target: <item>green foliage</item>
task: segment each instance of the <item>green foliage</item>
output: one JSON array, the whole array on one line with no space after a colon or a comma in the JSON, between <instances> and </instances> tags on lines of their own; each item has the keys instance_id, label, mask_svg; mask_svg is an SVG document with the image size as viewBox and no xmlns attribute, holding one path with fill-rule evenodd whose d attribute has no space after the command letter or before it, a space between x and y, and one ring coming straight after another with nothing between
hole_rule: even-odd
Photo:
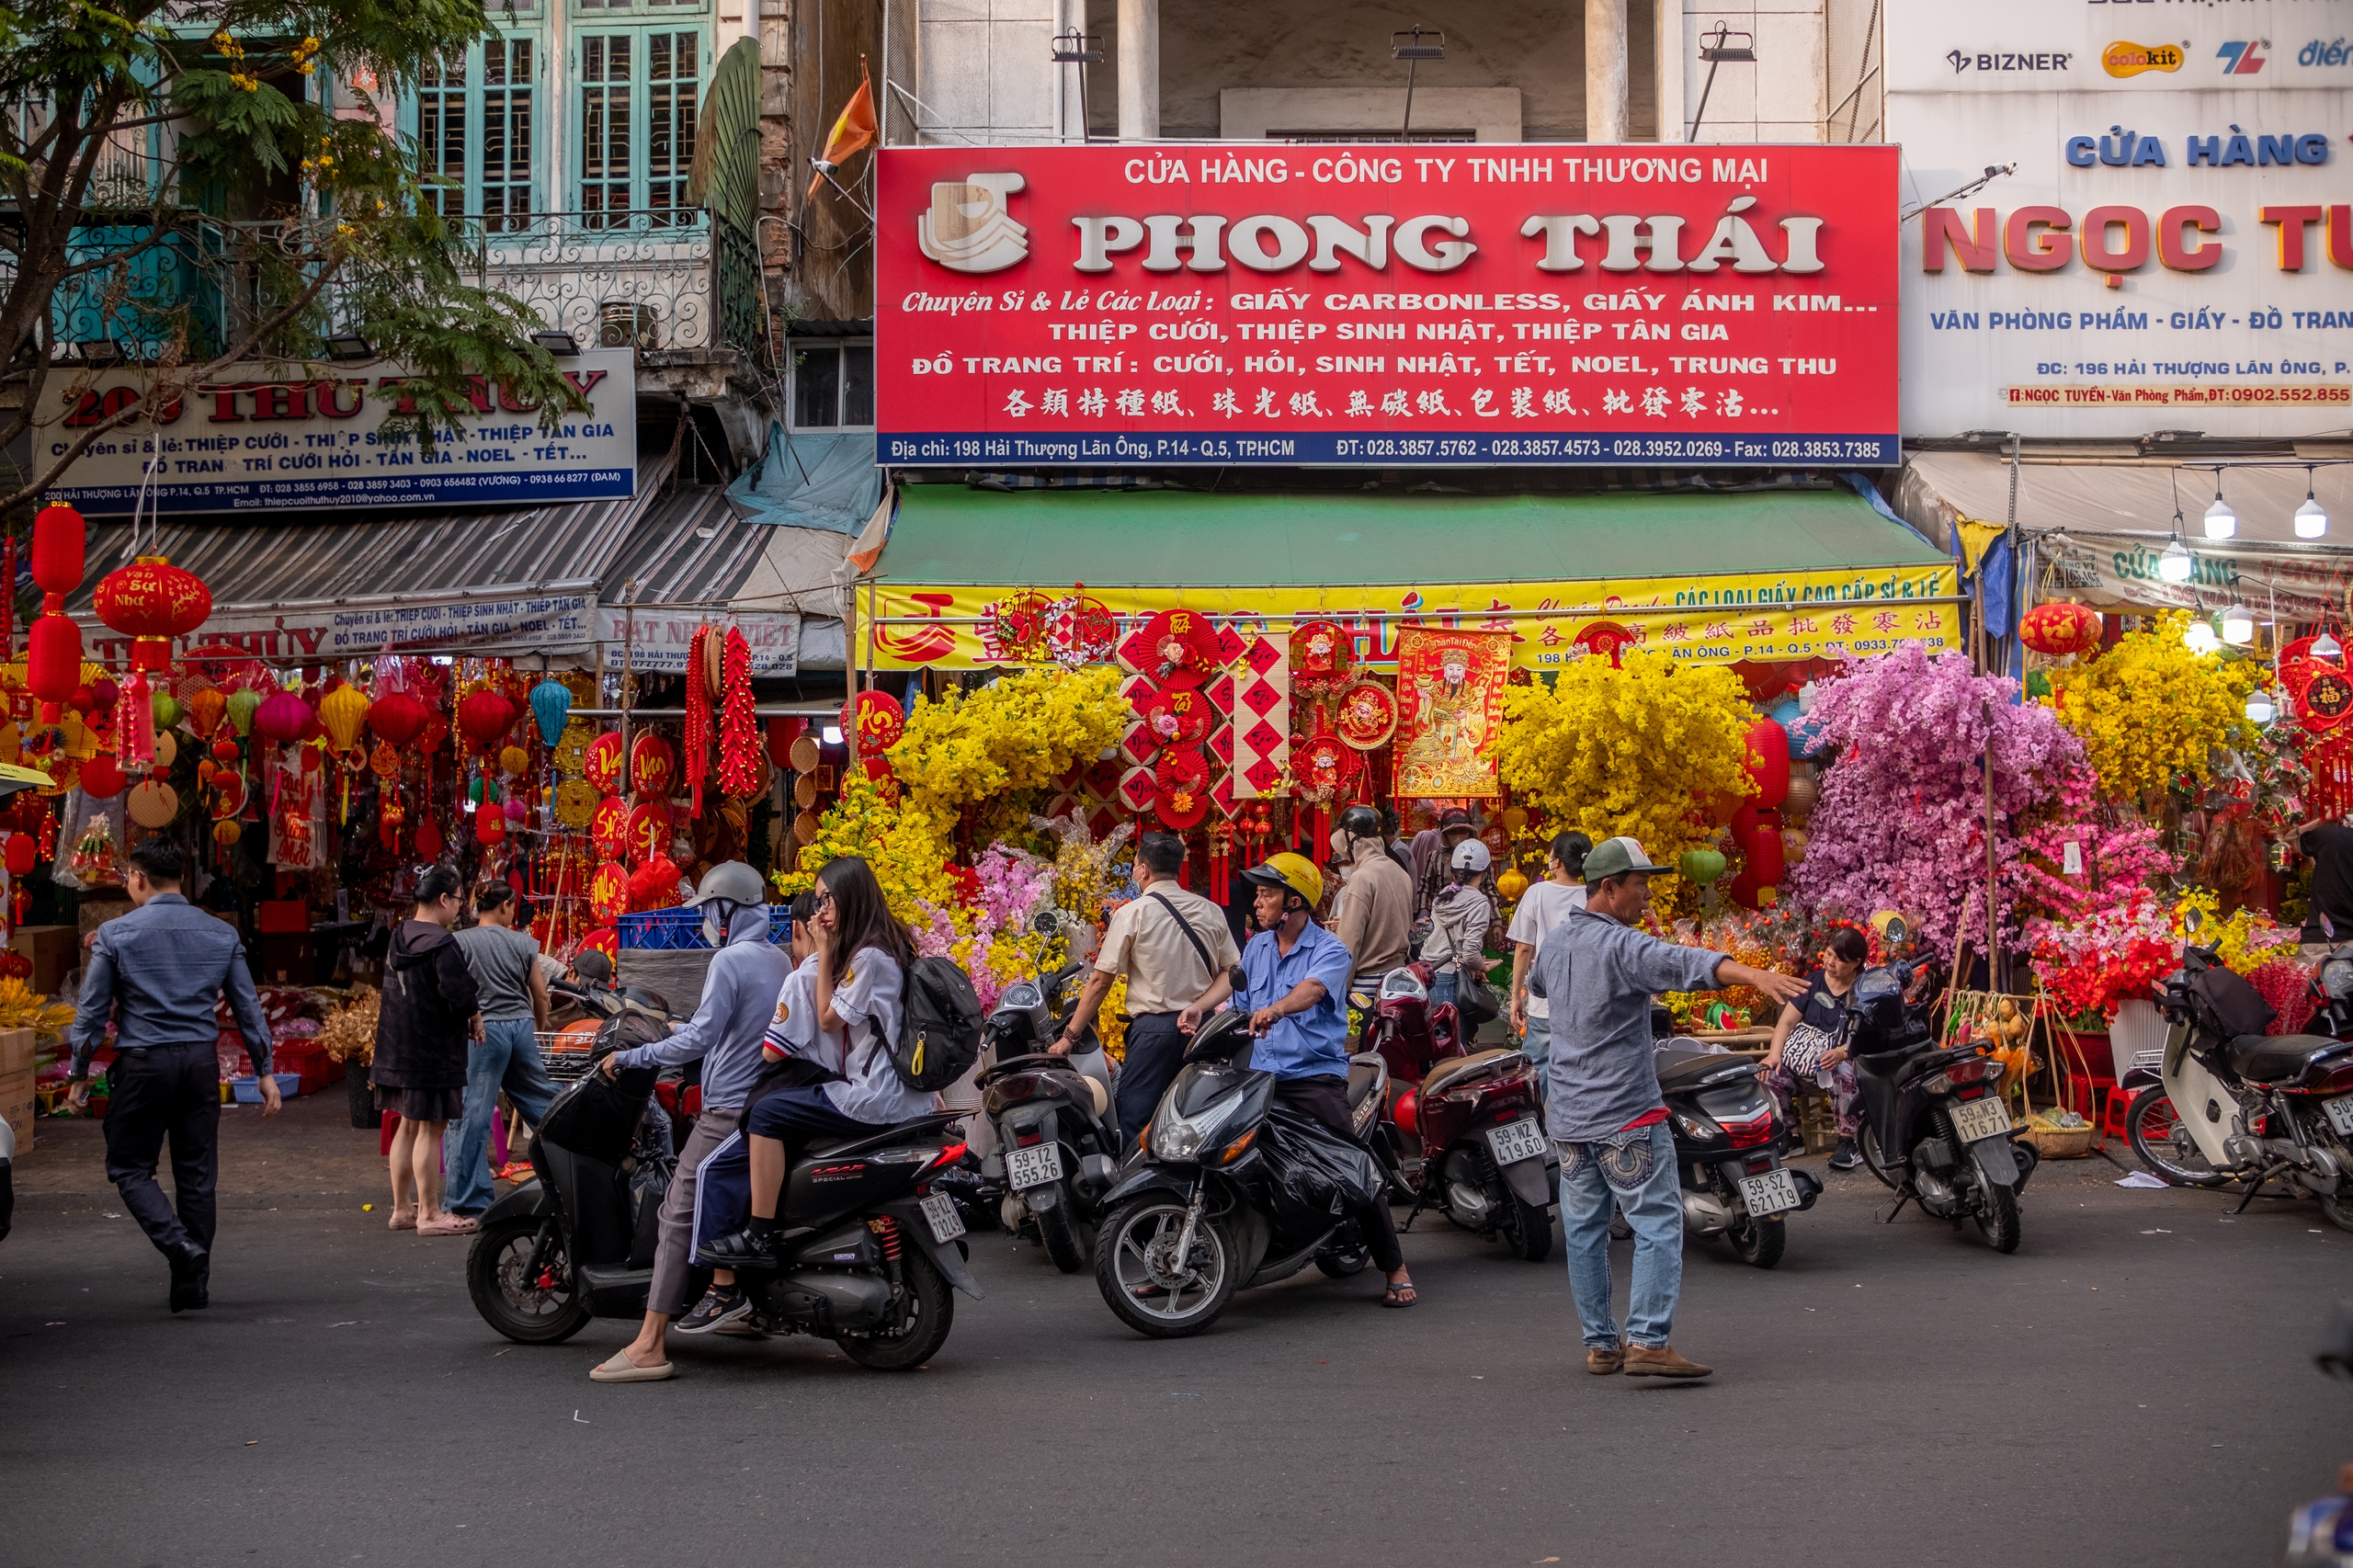
<instances>
[{"instance_id":1,"label":"green foliage","mask_svg":"<svg viewBox=\"0 0 2353 1568\"><path fill-rule=\"evenodd\" d=\"M73 371L51 352L51 324L63 310L103 317L106 335L152 353L146 400L176 394L242 360L324 366L330 336L359 335L380 358L410 368L416 412L402 419L421 440L453 428L472 375L491 375L550 422L585 406L547 352L529 342L541 319L504 294L474 286L481 241L470 223L442 218L410 145L387 131L380 110L430 62L457 57L490 28L478 0L198 0L168 9L158 0L109 8L77 0L0 4L0 101L35 106L24 118L0 117L0 201L14 206L17 222L0 226L0 373L19 392L0 419L0 449L38 452L32 467L0 483L0 510L37 494L86 443L136 413L90 426L25 443L28 429L56 423L63 403L46 385ZM154 139L161 160L123 159ZM332 81L343 101L318 102Z\"/></svg>"}]
</instances>

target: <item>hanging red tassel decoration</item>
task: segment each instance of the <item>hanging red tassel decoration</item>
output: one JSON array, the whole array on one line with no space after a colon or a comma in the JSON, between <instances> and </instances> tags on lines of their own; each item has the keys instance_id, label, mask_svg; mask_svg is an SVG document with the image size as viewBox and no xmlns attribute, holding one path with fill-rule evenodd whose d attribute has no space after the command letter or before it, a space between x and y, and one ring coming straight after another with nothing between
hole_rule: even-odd
<instances>
[{"instance_id":1,"label":"hanging red tassel decoration","mask_svg":"<svg viewBox=\"0 0 2353 1568\"><path fill-rule=\"evenodd\" d=\"M717 634L714 627L699 625L691 637L687 665L686 704L683 740L686 778L691 790L691 814L699 819L702 809L702 787L708 773L709 751L713 738L710 695L705 676L708 640Z\"/></svg>"},{"instance_id":2,"label":"hanging red tassel decoration","mask_svg":"<svg viewBox=\"0 0 2353 1568\"><path fill-rule=\"evenodd\" d=\"M119 760L125 767L152 767L155 756L153 694L144 670L134 670L131 679L120 687L115 710L116 743Z\"/></svg>"},{"instance_id":3,"label":"hanging red tassel decoration","mask_svg":"<svg viewBox=\"0 0 2353 1568\"><path fill-rule=\"evenodd\" d=\"M12 661L14 656L13 636L14 632L15 586L17 575L17 543L13 535L0 544L0 584L5 584L5 588L0 588L0 662Z\"/></svg>"},{"instance_id":4,"label":"hanging red tassel decoration","mask_svg":"<svg viewBox=\"0 0 2353 1568\"><path fill-rule=\"evenodd\" d=\"M756 722L748 643L740 630L731 627L725 633L723 651L723 696L720 729L720 784L724 794L745 798L757 792L764 781L763 759Z\"/></svg>"},{"instance_id":5,"label":"hanging red tassel decoration","mask_svg":"<svg viewBox=\"0 0 2353 1568\"><path fill-rule=\"evenodd\" d=\"M1211 884L1210 898L1222 907L1229 902L1231 892L1230 881L1232 852L1235 831L1232 823L1219 822L1211 829Z\"/></svg>"}]
</instances>

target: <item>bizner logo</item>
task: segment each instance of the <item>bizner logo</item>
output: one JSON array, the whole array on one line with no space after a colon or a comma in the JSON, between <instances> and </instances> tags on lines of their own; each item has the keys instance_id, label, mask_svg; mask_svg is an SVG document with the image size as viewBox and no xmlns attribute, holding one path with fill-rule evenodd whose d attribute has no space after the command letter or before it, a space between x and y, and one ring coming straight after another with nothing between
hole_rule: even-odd
<instances>
[{"instance_id":1,"label":"bizner logo","mask_svg":"<svg viewBox=\"0 0 2353 1568\"><path fill-rule=\"evenodd\" d=\"M1025 188L1026 178L1017 172L971 174L963 180L934 183L930 208L917 219L919 248L926 256L952 271L983 275L1013 266L1026 258L1028 231L1008 211L1008 197Z\"/></svg>"},{"instance_id":2,"label":"bizner logo","mask_svg":"<svg viewBox=\"0 0 2353 1568\"><path fill-rule=\"evenodd\" d=\"M2146 45L2120 40L2107 46L2101 56L2103 68L2111 77L2127 78L2152 71L2177 73L2185 62L2185 52L2180 47L2169 44Z\"/></svg>"}]
</instances>

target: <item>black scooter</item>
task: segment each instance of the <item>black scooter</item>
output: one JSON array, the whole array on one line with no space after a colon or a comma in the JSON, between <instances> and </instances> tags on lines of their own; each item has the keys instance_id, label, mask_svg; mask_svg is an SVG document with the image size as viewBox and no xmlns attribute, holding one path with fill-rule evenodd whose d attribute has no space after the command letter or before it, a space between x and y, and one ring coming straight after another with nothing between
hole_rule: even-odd
<instances>
[{"instance_id":1,"label":"black scooter","mask_svg":"<svg viewBox=\"0 0 2353 1568\"><path fill-rule=\"evenodd\" d=\"M1279 1079L1235 1062L1253 1044L1246 1013L1227 1007L1202 1023L1120 1184L1108 1195L1094 1260L1098 1289L1117 1317L1143 1335L1165 1339L1199 1334L1220 1317L1237 1290L1272 1283L1313 1264L1329 1278L1346 1278L1365 1268L1370 1254L1353 1220L1338 1219L1336 1194L1340 1185L1385 1195L1387 1176L1370 1151L1336 1137L1319 1123L1272 1105ZM1350 1073L1347 1092L1355 1120L1367 1126L1376 1074Z\"/></svg>"},{"instance_id":2,"label":"black scooter","mask_svg":"<svg viewBox=\"0 0 2353 1568\"><path fill-rule=\"evenodd\" d=\"M1072 1058L1041 1050L1065 1028L1070 1010L1063 993L1085 966L1074 963L1041 982L1018 981L1006 987L983 1027L983 1048L992 1051L994 1063L976 1081L983 1111L997 1135L998 1150L982 1162L983 1181L1002 1187L1001 1223L1016 1234L1032 1225L1058 1270L1074 1274L1086 1265L1099 1199L1116 1177L1120 1142L1107 1091L1072 1064ZM1091 1027L1081 1042L1081 1052L1097 1050Z\"/></svg>"},{"instance_id":3,"label":"black scooter","mask_svg":"<svg viewBox=\"0 0 2353 1568\"><path fill-rule=\"evenodd\" d=\"M917 1118L868 1137L813 1144L790 1170L779 1212L779 1270L743 1275L762 1328L830 1336L851 1359L873 1369L904 1369L919 1366L938 1351L953 1323L951 1286L978 1300L982 1292L966 1267L962 1219L948 1192L933 1190L933 1180L963 1159L966 1145L950 1131L963 1112ZM652 1069L629 1069L608 1079L598 1070L557 1095L529 1153L535 1176L491 1207L470 1250L469 1293L486 1322L508 1338L529 1344L561 1343L596 1316L638 1320L646 1311L659 1210L669 1170L658 1157L644 1158L636 1142L656 1076ZM667 1028L639 1011L612 1016L592 1051L593 1061L656 1038Z\"/></svg>"},{"instance_id":4,"label":"black scooter","mask_svg":"<svg viewBox=\"0 0 2353 1568\"><path fill-rule=\"evenodd\" d=\"M1864 971L1850 995L1845 1035L1858 1073L1859 1151L1876 1177L1899 1194L1890 1222L1908 1200L1958 1226L1968 1218L1997 1253L2014 1253L2023 1239L2018 1199L2040 1157L2033 1142L2020 1142L2000 1090L2004 1066L1972 1046L1939 1047L1925 1003L1912 1000L1915 983L1930 977L1909 963ZM1886 944L1899 949L1904 937L1902 922L1891 922Z\"/></svg>"},{"instance_id":5,"label":"black scooter","mask_svg":"<svg viewBox=\"0 0 2353 1568\"><path fill-rule=\"evenodd\" d=\"M1812 1208L1824 1188L1812 1172L1784 1166L1783 1158L1795 1146L1774 1097L1764 1086L1756 1062L1725 1053L1662 1047L1654 1058L1667 1110L1680 1172L1680 1197L1687 1235L1723 1235L1741 1260L1762 1268L1773 1268L1783 1256L1787 1240L1785 1214Z\"/></svg>"}]
</instances>

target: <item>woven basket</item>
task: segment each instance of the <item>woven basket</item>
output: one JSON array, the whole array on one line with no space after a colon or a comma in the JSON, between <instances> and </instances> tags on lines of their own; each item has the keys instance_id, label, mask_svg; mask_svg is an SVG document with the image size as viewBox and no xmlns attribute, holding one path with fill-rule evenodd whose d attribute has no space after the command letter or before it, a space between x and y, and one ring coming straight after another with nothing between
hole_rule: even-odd
<instances>
[{"instance_id":1,"label":"woven basket","mask_svg":"<svg viewBox=\"0 0 2353 1568\"><path fill-rule=\"evenodd\" d=\"M2097 1129L2091 1125L2074 1128L2054 1127L2039 1116L2029 1118L2023 1138L2034 1143L2043 1159L2071 1159L2087 1156Z\"/></svg>"}]
</instances>

